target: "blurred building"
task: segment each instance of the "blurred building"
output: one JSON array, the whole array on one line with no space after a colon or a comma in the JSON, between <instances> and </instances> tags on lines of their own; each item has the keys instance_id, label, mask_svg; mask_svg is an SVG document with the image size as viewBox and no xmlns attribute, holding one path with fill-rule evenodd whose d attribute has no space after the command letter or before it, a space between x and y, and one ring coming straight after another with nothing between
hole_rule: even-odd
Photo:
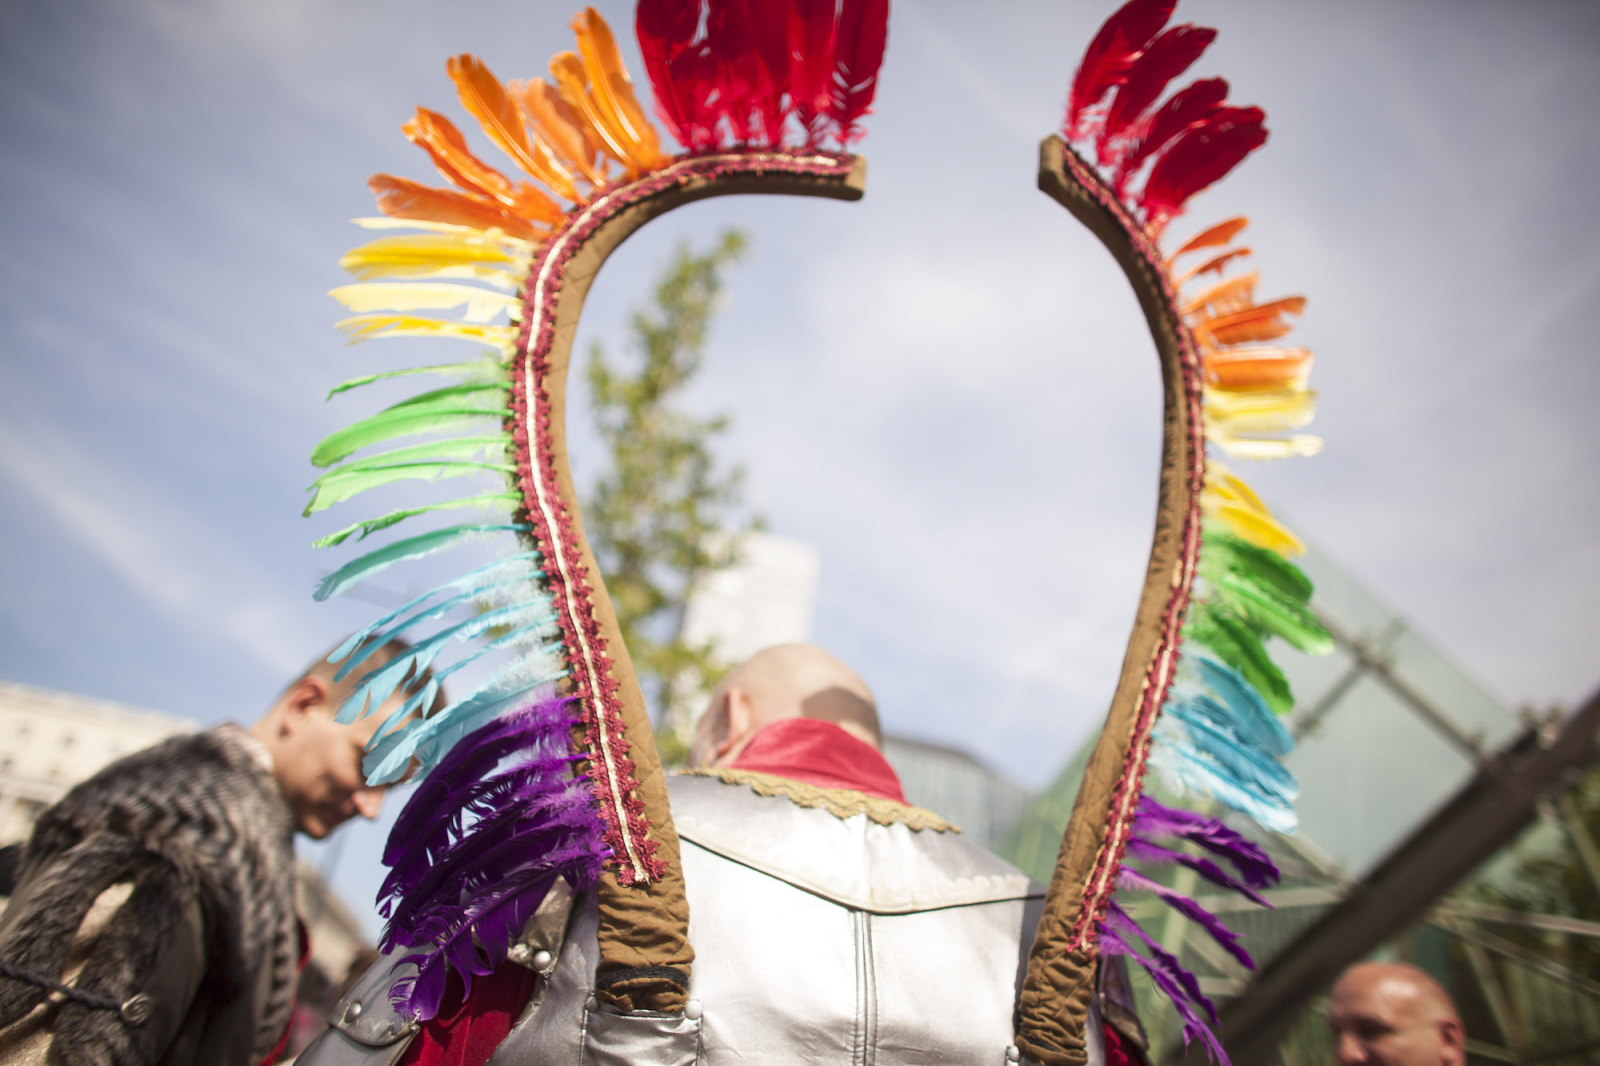
<instances>
[{"instance_id":1,"label":"blurred building","mask_svg":"<svg viewBox=\"0 0 1600 1066\"><path fill-rule=\"evenodd\" d=\"M118 758L178 734L198 730L198 721L151 710L0 680L0 847L25 842L39 813L62 797L72 786ZM323 1019L351 979L362 972L377 955L351 910L339 899L316 869L299 861L297 892L299 910L311 939L312 956L301 978L295 1023L298 1036L289 1046L296 1051L324 1025Z\"/></svg>"},{"instance_id":2,"label":"blurred building","mask_svg":"<svg viewBox=\"0 0 1600 1066\"><path fill-rule=\"evenodd\" d=\"M194 720L102 700L8 682L0 681L0 846L25 840L38 813L58 800L73 785L117 758L172 736L199 728Z\"/></svg>"},{"instance_id":3,"label":"blurred building","mask_svg":"<svg viewBox=\"0 0 1600 1066\"><path fill-rule=\"evenodd\" d=\"M735 666L762 649L780 644L804 642L810 638L820 571L820 556L811 544L762 532L748 532L740 536L732 563L701 578L685 606L681 630L682 640L692 646L710 646L718 663ZM710 693L683 687L667 710L664 730L674 735L678 743L686 747L691 740L694 723ZM720 544L713 547L713 554L720 553Z\"/></svg>"},{"instance_id":4,"label":"blurred building","mask_svg":"<svg viewBox=\"0 0 1600 1066\"><path fill-rule=\"evenodd\" d=\"M1033 793L1003 779L964 750L903 737L885 736L882 751L899 776L909 802L932 811L959 827L974 843L993 849L1014 830L1034 799Z\"/></svg>"},{"instance_id":5,"label":"blurred building","mask_svg":"<svg viewBox=\"0 0 1600 1066\"><path fill-rule=\"evenodd\" d=\"M1313 659L1275 642L1273 654L1288 676L1298 700L1288 722L1298 747L1287 763L1300 782L1301 829L1294 835L1266 835L1246 819L1227 819L1262 842L1284 871L1283 884L1265 894L1276 909L1265 911L1229 895L1213 894L1187 870L1164 879L1228 921L1260 968L1307 971L1329 940L1312 934L1349 913L1343 901L1372 894L1409 851L1471 848L1472 825L1446 825L1444 815L1484 792L1548 740L1560 714L1515 713L1324 556L1314 552L1298 562L1317 585L1313 607L1337 637L1335 654ZM1575 781L1565 778L1526 784L1547 790L1549 801L1512 843L1453 883L1441 883L1405 932L1362 947L1373 957L1405 959L1429 970L1449 990L1464 1013L1471 1063L1542 1063L1563 1066L1600 1061L1600 973L1592 973L1600 915L1569 904L1506 905L1507 880L1524 879L1542 861L1587 872L1593 883L1560 899L1600 899L1600 859L1574 865L1579 854L1594 856L1594 844L1570 797L1555 801ZM1134 898L1129 909L1166 949L1180 956L1229 1020L1229 1008L1274 994L1214 945L1198 928L1153 899ZM1049 878L1093 738L1023 816L1000 850L1038 880ZM1230 1031L1228 1049L1242 1063L1279 1061L1285 1066L1320 1066L1332 1062L1324 986L1288 1025L1282 1009L1269 1025L1288 1029L1264 1055L1244 1055ZM1177 1020L1162 999L1146 986L1140 998L1158 1062L1182 1059ZM1173 797L1153 774L1146 783L1164 800L1193 807L1195 800ZM1349 923L1348 936L1360 937L1360 923ZM1454 832L1455 844L1429 836Z\"/></svg>"}]
</instances>

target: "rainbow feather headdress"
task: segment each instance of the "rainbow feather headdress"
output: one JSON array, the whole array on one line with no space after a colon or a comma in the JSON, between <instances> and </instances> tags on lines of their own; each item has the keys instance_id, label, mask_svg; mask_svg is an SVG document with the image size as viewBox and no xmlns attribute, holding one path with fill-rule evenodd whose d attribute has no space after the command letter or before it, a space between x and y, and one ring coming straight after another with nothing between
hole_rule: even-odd
<instances>
[{"instance_id":1,"label":"rainbow feather headdress","mask_svg":"<svg viewBox=\"0 0 1600 1066\"><path fill-rule=\"evenodd\" d=\"M578 51L557 54L548 79L502 82L470 54L447 64L464 108L524 176L514 179L480 159L447 117L422 108L402 128L451 184L440 188L380 173L370 183L384 217L357 221L367 229L408 231L376 237L341 260L357 281L332 293L354 313L338 325L353 340L426 336L471 342L480 354L466 360L366 375L335 388L335 394L401 374L439 375L448 382L366 417L318 444L310 514L382 485L470 476L492 480L492 490L385 512L322 538L325 547L466 510L499 514L400 537L345 564L321 582L316 598L333 597L395 564L444 552L486 535L514 536L517 549L407 603L357 633L331 657L360 684L340 716L346 721L382 704L416 668L433 666L435 681L409 699L375 734L364 766L373 784L426 773L388 841L384 949L403 948L416 968L391 991L406 1013L425 1019L437 1012L451 968L465 980L493 970L557 877L600 897L601 989L622 1009L681 1010L691 961L676 841L641 695L582 529L565 454L563 391L573 332L588 285L611 249L651 218L690 200L731 193L784 193L856 200L865 186L861 160L846 153L873 101L887 31L887 1L641 0L635 23L659 118L685 151L670 157L635 93L606 23L590 8L572 21ZM1215 36L1189 25L1167 29L1174 2L1133 0L1111 17L1089 47L1072 85L1064 136L1044 143L1040 184L1103 239L1139 293L1161 357L1168 403L1161 507L1151 565L1124 674L1072 816L1022 994L1019 1045L1043 1064L1082 1062L1085 995L1098 953L1134 954L1180 1006L1186 1031L1223 1053L1205 1021L1216 1017L1192 976L1139 929L1113 899L1117 888L1155 891L1248 963L1234 936L1196 905L1128 863L1178 863L1254 898L1277 874L1261 849L1216 819L1169 809L1140 796L1147 766L1276 830L1293 829L1294 782L1281 763L1292 742L1277 717L1290 707L1286 682L1263 648L1272 635L1315 653L1331 643L1307 607L1311 586L1288 560L1300 543L1206 447L1243 460L1312 453L1316 440L1296 433L1311 417L1310 353L1278 344L1302 298L1256 302L1254 272L1228 274L1250 251L1230 245L1244 219L1213 225L1165 256L1157 243L1190 197L1219 179L1267 138L1260 109L1229 106L1222 79L1203 79L1157 102ZM442 678L498 652L506 657L479 684L424 720ZM370 656L397 635L413 641L407 653L372 670ZM1210 858L1168 845L1192 841Z\"/></svg>"}]
</instances>

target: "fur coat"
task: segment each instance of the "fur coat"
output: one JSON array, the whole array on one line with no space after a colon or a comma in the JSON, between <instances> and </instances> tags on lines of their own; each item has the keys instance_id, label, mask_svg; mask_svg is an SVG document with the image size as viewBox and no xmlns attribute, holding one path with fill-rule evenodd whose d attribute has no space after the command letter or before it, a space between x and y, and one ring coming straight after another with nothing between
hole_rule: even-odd
<instances>
[{"instance_id":1,"label":"fur coat","mask_svg":"<svg viewBox=\"0 0 1600 1066\"><path fill-rule=\"evenodd\" d=\"M290 1019L300 951L294 898L293 817L256 741L233 726L172 739L112 763L40 815L28 845L17 890L0 923L0 964L73 987L109 1002L138 1004L119 1010L87 1006L22 980L0 978L0 1061L27 1061L22 1052L6 1050L6 1039L50 1047L49 1061L79 1066L255 1066L274 1052Z\"/></svg>"}]
</instances>

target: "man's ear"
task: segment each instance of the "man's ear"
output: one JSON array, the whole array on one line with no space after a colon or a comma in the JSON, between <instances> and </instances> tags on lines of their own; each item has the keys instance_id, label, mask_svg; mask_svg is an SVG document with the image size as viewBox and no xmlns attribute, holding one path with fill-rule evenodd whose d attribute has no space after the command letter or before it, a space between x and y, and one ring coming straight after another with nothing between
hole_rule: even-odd
<instances>
[{"instance_id":1,"label":"man's ear","mask_svg":"<svg viewBox=\"0 0 1600 1066\"><path fill-rule=\"evenodd\" d=\"M719 705L714 711L719 717L713 732L713 760L719 763L739 746L748 736L754 715L749 696L742 690L736 687L727 688Z\"/></svg>"},{"instance_id":2,"label":"man's ear","mask_svg":"<svg viewBox=\"0 0 1600 1066\"><path fill-rule=\"evenodd\" d=\"M306 675L297 680L284 695L282 702L284 710L283 726L286 731L292 731L311 712L322 709L337 710L328 706L332 693L332 685L324 678L317 675Z\"/></svg>"},{"instance_id":3,"label":"man's ear","mask_svg":"<svg viewBox=\"0 0 1600 1066\"><path fill-rule=\"evenodd\" d=\"M1465 1063L1465 1045L1466 1039L1463 1024L1455 1018L1447 1018L1439 1022L1439 1032L1441 1045L1454 1056L1450 1061L1458 1063Z\"/></svg>"}]
</instances>

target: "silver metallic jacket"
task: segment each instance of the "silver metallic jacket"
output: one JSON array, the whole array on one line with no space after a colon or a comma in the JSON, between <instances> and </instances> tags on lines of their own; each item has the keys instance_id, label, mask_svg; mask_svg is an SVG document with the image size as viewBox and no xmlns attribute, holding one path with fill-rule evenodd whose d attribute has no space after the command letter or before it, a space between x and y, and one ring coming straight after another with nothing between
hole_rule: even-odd
<instances>
[{"instance_id":1,"label":"silver metallic jacket","mask_svg":"<svg viewBox=\"0 0 1600 1066\"><path fill-rule=\"evenodd\" d=\"M1012 1042L1015 1002L1044 891L1021 872L954 832L878 824L863 813L845 817L710 777L678 777L669 782L673 815L680 835L695 954L689 1005L683 1015L615 1014L590 996L597 961L597 914L592 898L553 893L512 948L512 958L542 974L526 1013L490 1060L490 1066L651 1064L655 1066L816 1063L892 1066L937 1063L1005 1064L1019 1061ZM396 1018L385 995L395 973L391 964L379 963L337 1006L330 1028L298 1060L299 1066L384 1066L397 1061L415 1028Z\"/></svg>"}]
</instances>

